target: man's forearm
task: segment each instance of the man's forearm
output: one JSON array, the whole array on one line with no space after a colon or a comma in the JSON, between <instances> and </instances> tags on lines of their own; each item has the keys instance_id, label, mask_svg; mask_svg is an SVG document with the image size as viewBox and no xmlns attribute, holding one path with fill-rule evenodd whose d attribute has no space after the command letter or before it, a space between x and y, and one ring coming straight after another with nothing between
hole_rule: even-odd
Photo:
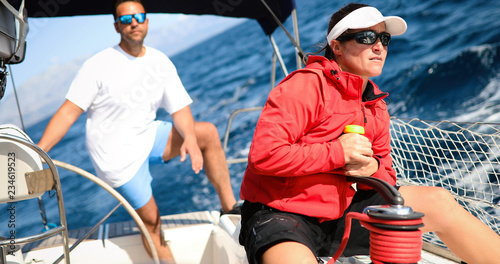
<instances>
[{"instance_id":1,"label":"man's forearm","mask_svg":"<svg viewBox=\"0 0 500 264\"><path fill-rule=\"evenodd\" d=\"M84 111L78 107L74 104L67 100L58 110L51 119L48 124L43 135L38 144L39 147L46 152L50 151L64 136L73 124Z\"/></svg>"}]
</instances>

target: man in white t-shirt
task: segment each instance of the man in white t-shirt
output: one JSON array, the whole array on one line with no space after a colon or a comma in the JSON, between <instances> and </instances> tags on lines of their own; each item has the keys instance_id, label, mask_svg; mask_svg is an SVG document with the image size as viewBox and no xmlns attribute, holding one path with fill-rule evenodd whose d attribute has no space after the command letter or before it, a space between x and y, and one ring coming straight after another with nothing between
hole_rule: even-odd
<instances>
[{"instance_id":1,"label":"man in white t-shirt","mask_svg":"<svg viewBox=\"0 0 500 264\"><path fill-rule=\"evenodd\" d=\"M152 194L151 185L152 176L149 172L149 161L153 159L165 161L180 155L182 161L186 160L186 154L190 156L192 169L198 174L205 165L205 172L218 194L224 212L234 212L236 201L231 188L228 169L217 129L213 124L206 122L194 122L189 105L192 101L182 84L175 67L167 56L157 50L143 45L148 28L148 21L141 0L117 0L114 12L116 31L122 36L119 45L101 51L85 62L72 83L65 101L50 121L38 145L46 152L58 143L83 112L87 111L86 136L86 146L98 176L114 188L129 201L144 222L152 237L160 259L166 263L174 263L173 256L161 235L160 214ZM172 115L173 123L155 120L157 108L163 108Z\"/></svg>"}]
</instances>

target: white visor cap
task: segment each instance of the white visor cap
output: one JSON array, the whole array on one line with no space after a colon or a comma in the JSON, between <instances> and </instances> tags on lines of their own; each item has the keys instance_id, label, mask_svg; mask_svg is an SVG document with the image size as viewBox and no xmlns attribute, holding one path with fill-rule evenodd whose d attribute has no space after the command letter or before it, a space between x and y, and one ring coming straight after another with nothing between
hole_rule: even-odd
<instances>
[{"instance_id":1,"label":"white visor cap","mask_svg":"<svg viewBox=\"0 0 500 264\"><path fill-rule=\"evenodd\" d=\"M396 16L388 16L384 17L376 8L372 7L363 7L353 11L338 22L332 29L329 33L327 37L328 43L330 45L332 41L338 37L348 29L357 29L368 28L385 21L386 32L394 36L404 34L407 28L405 20L400 17Z\"/></svg>"}]
</instances>

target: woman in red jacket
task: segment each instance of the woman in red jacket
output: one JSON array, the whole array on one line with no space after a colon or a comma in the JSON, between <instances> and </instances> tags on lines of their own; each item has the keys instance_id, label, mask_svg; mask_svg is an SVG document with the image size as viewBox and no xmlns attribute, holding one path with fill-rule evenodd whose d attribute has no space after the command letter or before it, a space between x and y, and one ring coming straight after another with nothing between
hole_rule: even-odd
<instances>
[{"instance_id":1,"label":"woman in red jacket","mask_svg":"<svg viewBox=\"0 0 500 264\"><path fill-rule=\"evenodd\" d=\"M384 99L388 94L381 91L369 78L380 75L386 58L391 35L402 35L406 30L406 23L401 17L385 17L375 8L361 4L350 4L333 14L330 22L324 56L309 56L306 68L291 73L271 92L257 125L249 155L249 163L242 183L240 195L245 202L242 209L242 229L240 235L240 243L245 246L249 263L318 263L317 256L333 256L339 245L344 231L345 215L349 212L361 212L366 206L386 204L381 195L365 186L359 185L357 192L344 176L370 176L384 180L392 185L396 185L396 174L392 167L390 152L389 115ZM451 250L469 263L494 263L500 261L500 239L497 234L462 208L445 189L435 187L406 186L397 187L405 200L405 205L425 214L423 232L434 231ZM344 252L345 256L369 253L369 231L354 222L349 242ZM362 125L365 129L365 134L343 134L344 127L350 124Z\"/></svg>"}]
</instances>

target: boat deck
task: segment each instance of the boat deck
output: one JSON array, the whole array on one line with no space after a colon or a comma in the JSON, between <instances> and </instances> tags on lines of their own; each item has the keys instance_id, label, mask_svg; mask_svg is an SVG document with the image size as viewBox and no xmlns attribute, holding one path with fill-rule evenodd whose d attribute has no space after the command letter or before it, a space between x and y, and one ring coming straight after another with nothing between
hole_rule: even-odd
<instances>
[{"instance_id":1,"label":"boat deck","mask_svg":"<svg viewBox=\"0 0 500 264\"><path fill-rule=\"evenodd\" d=\"M195 225L206 224L214 224L214 220L208 211L203 211L199 212L196 212L180 214L164 216L161 217L163 230L183 227ZM103 239L106 239L124 236L134 235L140 233L138 228L135 222L132 220L130 221L122 222L106 224L104 230L104 234Z\"/></svg>"},{"instance_id":2,"label":"boat deck","mask_svg":"<svg viewBox=\"0 0 500 264\"><path fill-rule=\"evenodd\" d=\"M103 241L114 238L136 235L141 234L134 220L121 222L104 224L96 230L86 239L83 241L94 241L99 240ZM163 216L161 217L162 223L162 230L172 229L177 228L203 224L214 224L213 216L207 211L199 211L201 212L196 212ZM59 234L46 239L25 244L22 249L23 253L24 253L34 250L43 249L62 245L62 236ZM91 229L91 227L87 227L68 231L68 235L70 244L74 243L85 236Z\"/></svg>"},{"instance_id":3,"label":"boat deck","mask_svg":"<svg viewBox=\"0 0 500 264\"><path fill-rule=\"evenodd\" d=\"M197 212L162 216L162 229L175 256L178 263L201 264L219 263L217 250L226 250L234 253L236 259L227 260L223 263L246 263L244 251L235 240L235 228L239 221L239 217L235 216L221 218L220 223L216 223L218 219L218 212L201 211ZM98 229L71 253L71 263L89 263L88 254L105 256L106 260L100 257L99 261L92 263L150 263L150 259L143 248L138 227L133 220L123 222L104 224ZM41 255L30 255L28 259L42 259L49 255L54 257L54 252L61 252L60 247L62 243L61 235L57 235L44 240L24 245L23 252L48 252ZM418 264L453 264L460 263L458 259L450 260L450 255L445 258L429 252L435 252L437 248L430 248L428 244L422 252L422 259ZM362 264L371 263L368 256L341 258L336 263ZM69 231L70 245L86 235L91 228L82 228ZM213 228L217 225L223 227L227 232L220 232ZM223 258L229 257L224 253ZM57 257L62 253L55 253ZM329 258L324 258L325 263Z\"/></svg>"}]
</instances>

